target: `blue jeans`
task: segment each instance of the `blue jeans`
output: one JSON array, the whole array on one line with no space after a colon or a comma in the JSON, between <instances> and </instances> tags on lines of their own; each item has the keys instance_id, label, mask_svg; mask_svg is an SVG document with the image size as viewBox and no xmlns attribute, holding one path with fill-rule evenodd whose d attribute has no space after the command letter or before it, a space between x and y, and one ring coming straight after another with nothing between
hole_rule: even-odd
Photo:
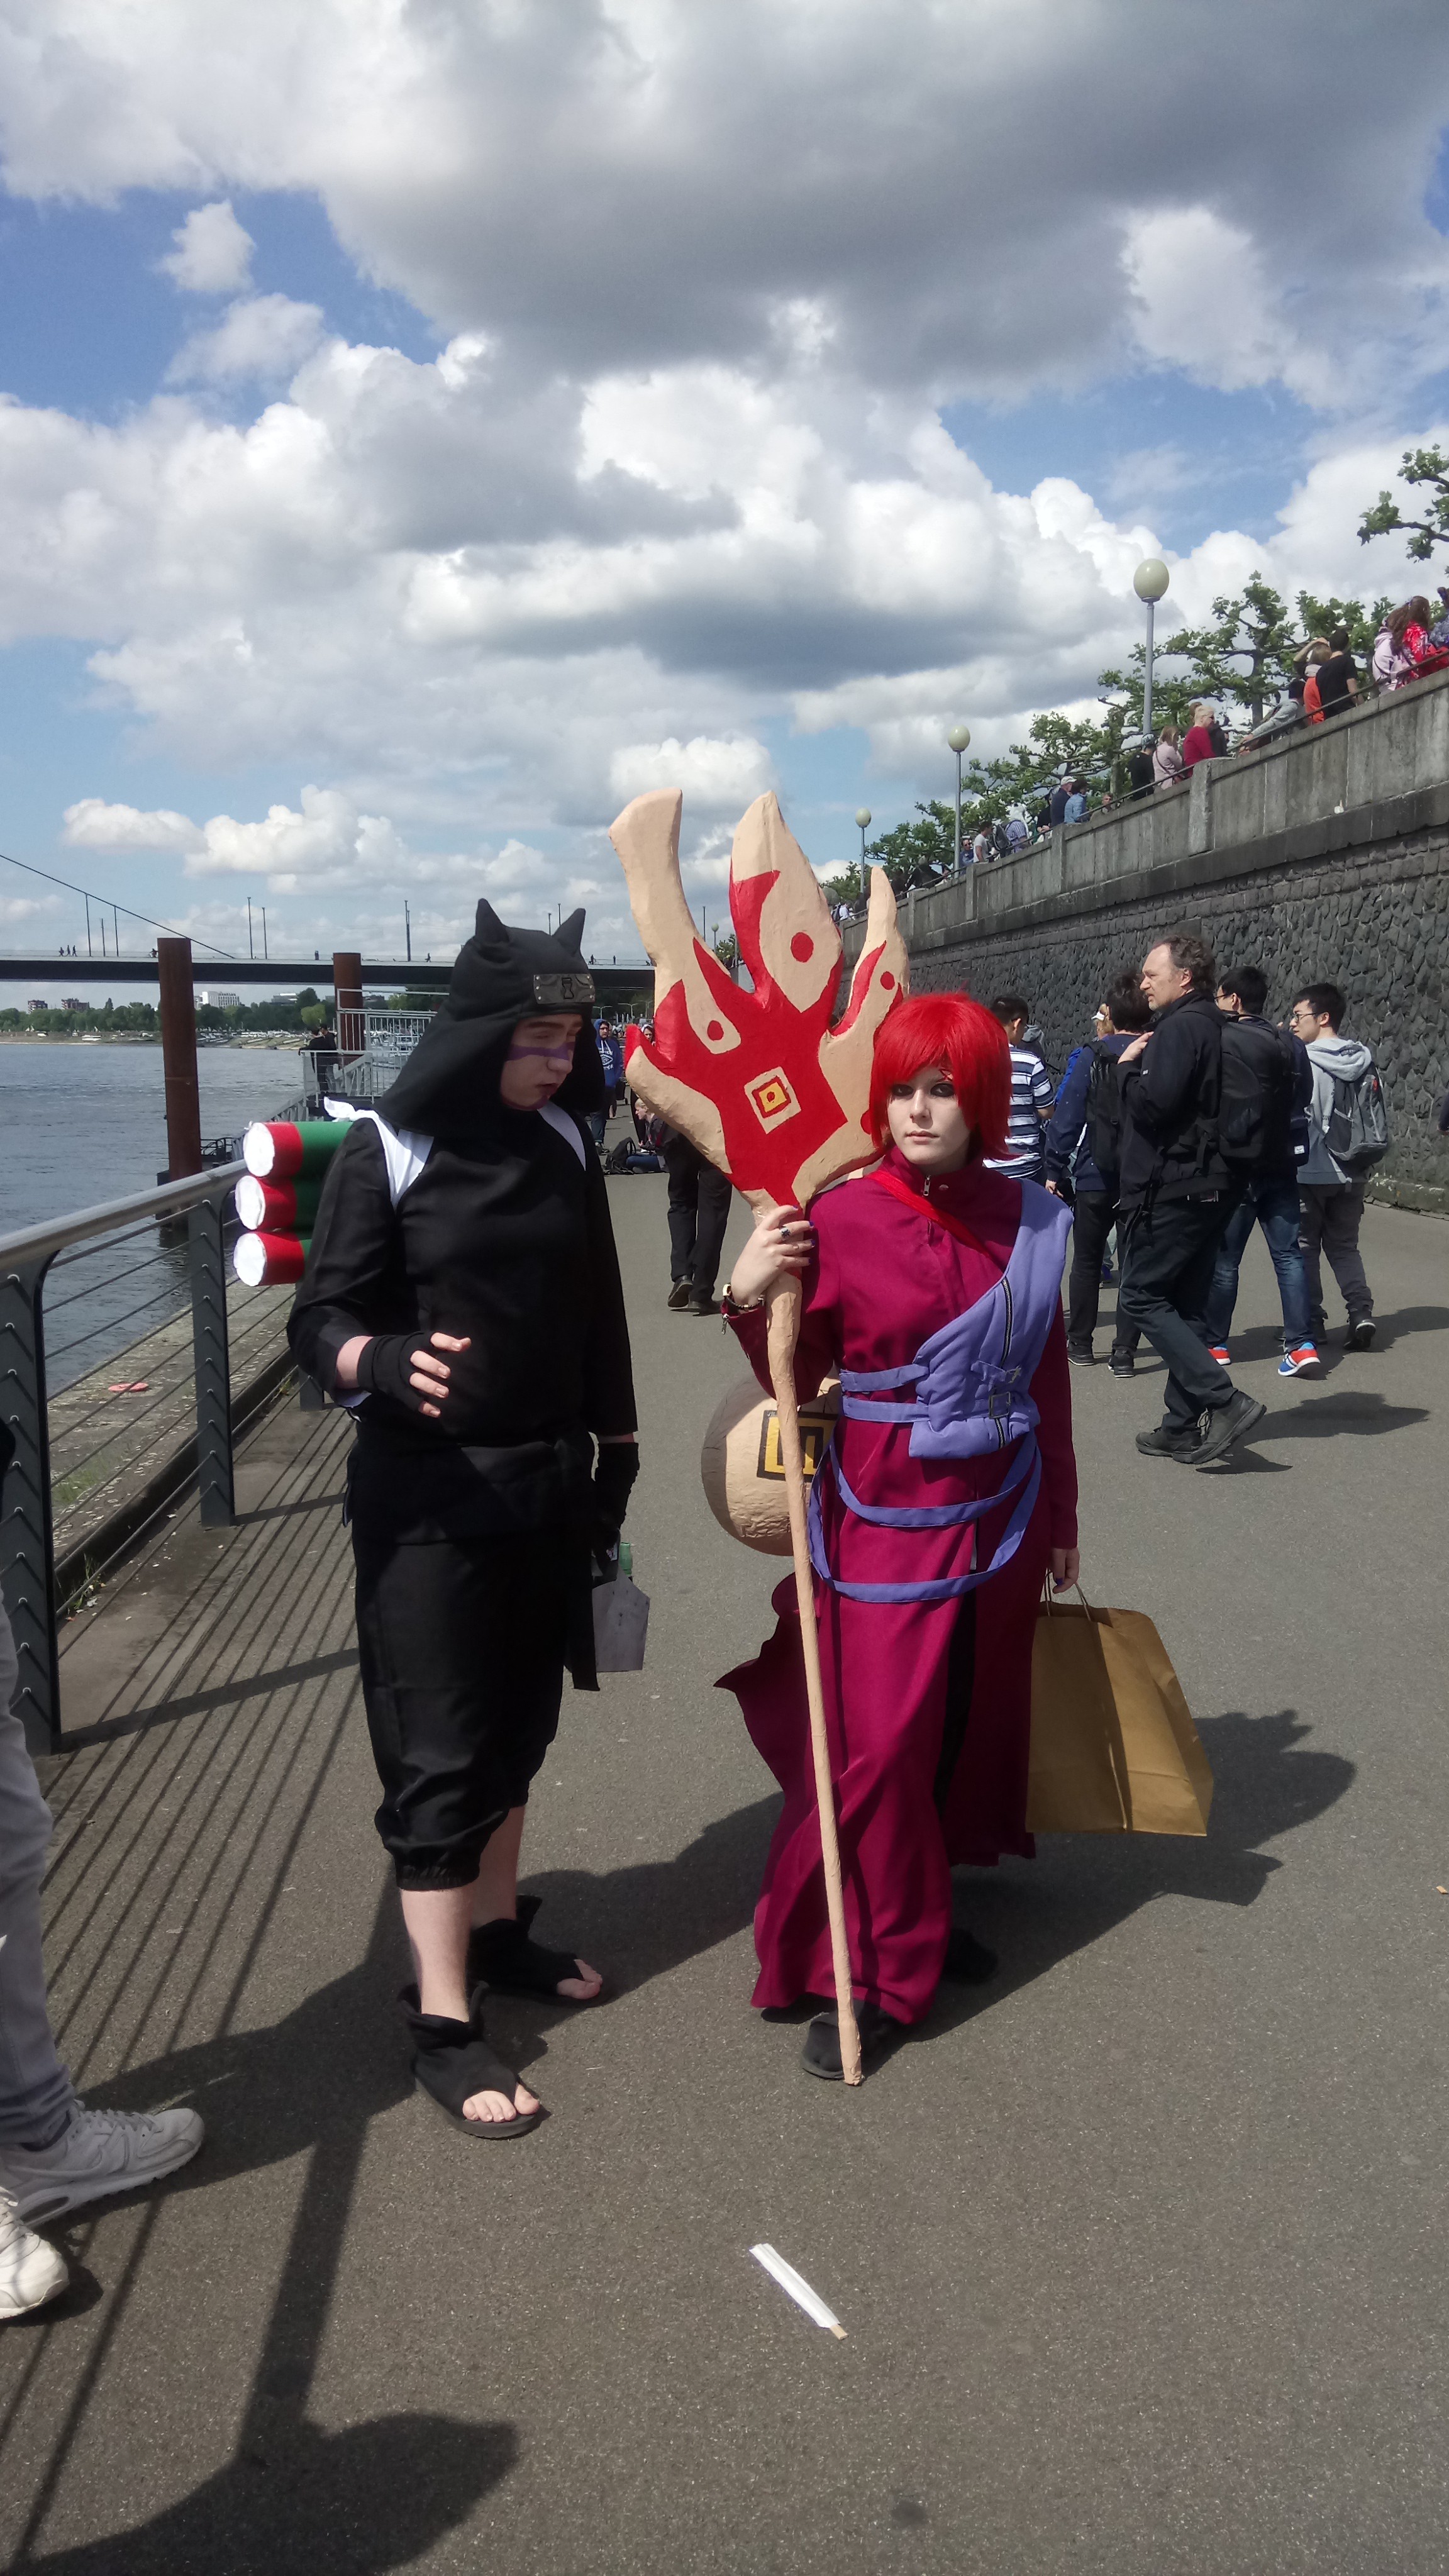
<instances>
[{"instance_id":1,"label":"blue jeans","mask_svg":"<svg viewBox=\"0 0 1449 2576\"><path fill-rule=\"evenodd\" d=\"M1286 1345L1291 1350L1312 1339L1308 1279L1299 1239L1300 1214L1297 1173L1260 1178L1250 1183L1229 1218L1218 1251L1207 1310L1208 1340L1217 1347L1226 1344L1232 1325L1241 1260L1255 1222L1261 1225L1277 1277Z\"/></svg>"},{"instance_id":2,"label":"blue jeans","mask_svg":"<svg viewBox=\"0 0 1449 2576\"><path fill-rule=\"evenodd\" d=\"M59 2060L47 2012L41 1937L40 1891L52 1821L26 1747L22 1724L10 1706L17 1684L17 1663L9 1622L0 1603L0 2146L47 2143L64 2128L75 2100L66 2070Z\"/></svg>"}]
</instances>

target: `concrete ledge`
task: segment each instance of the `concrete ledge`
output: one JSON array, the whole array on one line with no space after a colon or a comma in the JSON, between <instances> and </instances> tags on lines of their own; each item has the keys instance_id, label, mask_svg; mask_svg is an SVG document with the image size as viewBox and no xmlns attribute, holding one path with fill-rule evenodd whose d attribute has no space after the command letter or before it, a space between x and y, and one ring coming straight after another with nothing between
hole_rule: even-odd
<instances>
[{"instance_id":1,"label":"concrete ledge","mask_svg":"<svg viewBox=\"0 0 1449 2576\"><path fill-rule=\"evenodd\" d=\"M1142 869L1053 892L982 914L935 923L926 908L943 904L954 888L908 901L902 926L912 955L1021 933L1058 920L1088 917L1132 903L1160 900L1261 873L1273 873L1449 826L1449 783L1340 814L1327 816L1228 847L1204 849ZM864 924L851 923L843 934L846 957L853 964L860 948ZM1021 860L994 863L1001 871L1022 865Z\"/></svg>"}]
</instances>

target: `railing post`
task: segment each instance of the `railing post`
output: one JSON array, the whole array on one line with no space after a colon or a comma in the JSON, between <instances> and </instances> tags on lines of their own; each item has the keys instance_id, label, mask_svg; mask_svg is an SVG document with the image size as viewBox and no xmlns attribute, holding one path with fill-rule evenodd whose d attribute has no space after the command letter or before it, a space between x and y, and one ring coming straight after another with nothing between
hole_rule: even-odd
<instances>
[{"instance_id":1,"label":"railing post","mask_svg":"<svg viewBox=\"0 0 1449 2576\"><path fill-rule=\"evenodd\" d=\"M5 1480L0 1527L0 1583L18 1651L19 1677L15 1707L32 1753L53 1753L60 1747L60 1699L54 1597L54 1559L42 1296L49 1258L0 1272L0 1413L15 1439L15 1456Z\"/></svg>"},{"instance_id":2,"label":"railing post","mask_svg":"<svg viewBox=\"0 0 1449 2576\"><path fill-rule=\"evenodd\" d=\"M223 1216L223 1199L195 1204L188 1212L188 1239L196 1401L199 1510L202 1526L229 1526L235 1522L234 1486Z\"/></svg>"}]
</instances>

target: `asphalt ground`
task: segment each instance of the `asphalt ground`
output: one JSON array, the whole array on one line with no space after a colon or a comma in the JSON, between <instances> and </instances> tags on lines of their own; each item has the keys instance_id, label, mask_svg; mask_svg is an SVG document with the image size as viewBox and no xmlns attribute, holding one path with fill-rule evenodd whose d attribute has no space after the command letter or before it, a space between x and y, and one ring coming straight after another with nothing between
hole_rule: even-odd
<instances>
[{"instance_id":1,"label":"asphalt ground","mask_svg":"<svg viewBox=\"0 0 1449 2576\"><path fill-rule=\"evenodd\" d=\"M614 1998L587 2014L499 1999L493 2028L551 2111L538 2134L506 2147L461 2141L413 2091L392 1996L404 1970L352 1660L337 1418L279 1410L245 1449L238 1529L203 1533L187 1515L66 1641L62 1684L76 1747L45 1769L60 1821L50 1892L53 1996L67 2051L95 2099L130 2107L193 2099L210 2122L207 2150L175 2183L69 2224L76 2286L58 2307L0 2331L0 2562L53 2576L505 2568L517 2576L856 2576L938 2570L957 2576L1393 2576L1447 2565L1444 2184L1449 1853L1442 1600L1449 1226L1374 1208L1364 1230L1381 1342L1307 1382L1278 1383L1273 1276L1256 1242L1245 1266L1234 1372L1272 1408L1249 1452L1213 1475L1138 1457L1131 1434L1157 1417L1160 1375L1074 1371L1087 1592L1153 1613L1182 1679L1218 1782L1207 1841L1053 1837L1033 1862L958 1874L958 1911L1002 1956L994 1985L953 1995L852 2094L801 2073L799 2028L752 2015L749 1917L776 1801L717 1674L754 1648L780 1573L716 1528L698 1485L700 1434L740 1362L719 1324L667 1313L663 1180L611 1183L636 1335L644 1468L629 1526L653 1612L646 1670L567 1703L525 1841L525 1881L547 1900L541 1929L609 1970ZM747 2254L770 2240L840 2314L843 2342L810 2323Z\"/></svg>"}]
</instances>

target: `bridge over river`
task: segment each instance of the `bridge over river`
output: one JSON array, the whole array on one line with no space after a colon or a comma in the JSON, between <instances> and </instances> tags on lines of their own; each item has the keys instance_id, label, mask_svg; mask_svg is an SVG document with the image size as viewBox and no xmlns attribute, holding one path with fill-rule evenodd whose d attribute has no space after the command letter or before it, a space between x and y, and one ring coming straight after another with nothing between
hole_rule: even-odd
<instances>
[{"instance_id":1,"label":"bridge over river","mask_svg":"<svg viewBox=\"0 0 1449 2576\"><path fill-rule=\"evenodd\" d=\"M414 2097L391 1999L404 1971L398 1921L370 1820L376 1794L359 1704L339 1495L346 1425L284 1400L240 1448L238 1525L206 1530L185 1510L63 1639L67 1750L43 1766L60 1821L48 1902L54 1999L71 2065L95 2100L128 2107L192 2100L210 2123L207 2150L173 2185L66 2227L76 2281L64 2302L0 2332L0 2562L47 2576L169 2576L494 2569L516 2576L1017 2576L1376 2576L1442 2569L1449 2512L1444 2225L1449 1810L1442 1615L1449 1228L1433 1217L1371 1207L1364 1242L1380 1310L1380 1347L1280 1386L1271 1273L1255 1251L1246 1266L1234 1365L1272 1409L1249 1454L1215 1478L1136 1456L1160 1382L1076 1374L1088 1591L1156 1614L1218 1776L1207 1842L1051 1840L1034 1863L962 1875L959 1908L1002 1955L995 1985L950 1996L854 2097L802 2076L799 2030L752 2017L749 1916L775 1799L716 1676L761 1636L773 1572L714 1527L697 1483L698 1434L737 1360L718 1326L667 1312L663 1182L611 1183L637 1335L645 1465L631 1530L654 1615L648 1669L572 1701L537 1793L525 1875L618 1990L597 2014L499 2002L496 2028L553 2117L504 2157L465 2144ZM769 2239L838 2310L846 2340L820 2333L747 2256Z\"/></svg>"}]
</instances>

